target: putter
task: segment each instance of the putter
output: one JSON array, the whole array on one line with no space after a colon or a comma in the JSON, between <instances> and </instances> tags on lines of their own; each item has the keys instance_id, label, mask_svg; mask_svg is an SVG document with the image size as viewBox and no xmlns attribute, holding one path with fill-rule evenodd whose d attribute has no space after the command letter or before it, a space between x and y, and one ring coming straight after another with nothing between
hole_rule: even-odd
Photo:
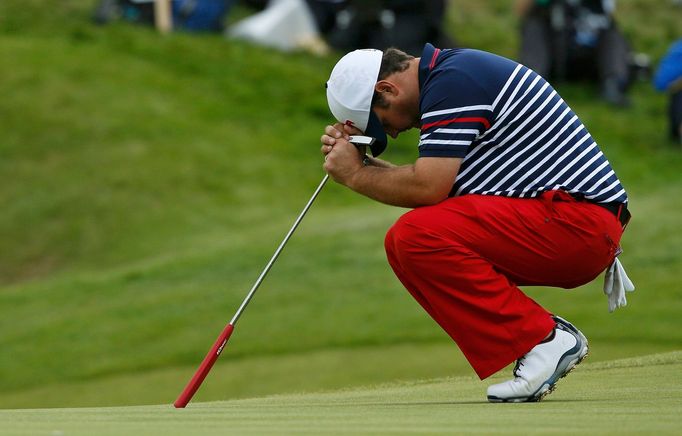
<instances>
[{"instance_id":1,"label":"putter","mask_svg":"<svg viewBox=\"0 0 682 436\"><path fill-rule=\"evenodd\" d=\"M253 297L256 291L305 215L320 192L328 180L330 175L326 174L284 238L254 284L244 300L231 320L225 327L201 363L194 375L174 403L174 408L184 408L192 398L202 383L216 361L224 349L231 335L238 320ZM351 136L350 142L357 146L362 146L371 145L375 139L363 136Z\"/></svg>"}]
</instances>

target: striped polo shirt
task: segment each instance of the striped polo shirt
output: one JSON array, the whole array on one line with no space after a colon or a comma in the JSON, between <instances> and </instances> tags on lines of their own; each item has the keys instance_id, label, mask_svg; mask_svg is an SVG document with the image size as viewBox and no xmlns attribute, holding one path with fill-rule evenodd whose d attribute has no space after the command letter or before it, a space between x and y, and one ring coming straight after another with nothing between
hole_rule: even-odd
<instances>
[{"instance_id":1,"label":"striped polo shirt","mask_svg":"<svg viewBox=\"0 0 682 436\"><path fill-rule=\"evenodd\" d=\"M514 197L534 197L548 190L563 190L577 197L598 203L627 202L627 194L609 163L583 124L547 81L530 69L511 60L486 52L470 49L438 49L427 43L421 58L419 69L421 128L419 147L419 157L457 157L463 160L450 196L470 194L492 195Z\"/></svg>"}]
</instances>

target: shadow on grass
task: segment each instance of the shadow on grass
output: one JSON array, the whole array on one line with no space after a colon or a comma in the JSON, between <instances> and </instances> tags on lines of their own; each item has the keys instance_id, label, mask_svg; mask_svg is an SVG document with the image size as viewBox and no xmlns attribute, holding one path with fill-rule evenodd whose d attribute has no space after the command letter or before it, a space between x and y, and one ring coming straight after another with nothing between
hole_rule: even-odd
<instances>
[{"instance_id":1,"label":"shadow on grass","mask_svg":"<svg viewBox=\"0 0 682 436\"><path fill-rule=\"evenodd\" d=\"M515 403L511 402L503 403L491 403L485 400L477 401L444 401L422 402L410 402L388 403L364 403L363 406L386 406L401 407L424 406L475 405L489 405L492 407L498 407L506 405L509 407L514 406L520 407L524 405L533 405L557 403L598 403L612 401L612 399L597 399L591 398L587 399L572 398L574 399L551 399L538 402L531 402Z\"/></svg>"}]
</instances>

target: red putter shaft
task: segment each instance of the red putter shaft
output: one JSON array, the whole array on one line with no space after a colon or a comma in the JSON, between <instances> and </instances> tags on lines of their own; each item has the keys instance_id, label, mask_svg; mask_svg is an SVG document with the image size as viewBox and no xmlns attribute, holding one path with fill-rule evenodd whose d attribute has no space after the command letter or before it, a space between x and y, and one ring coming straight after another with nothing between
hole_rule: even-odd
<instances>
[{"instance_id":1,"label":"red putter shaft","mask_svg":"<svg viewBox=\"0 0 682 436\"><path fill-rule=\"evenodd\" d=\"M228 340L234 329L233 324L227 324L222 332L207 354L194 375L175 402L174 403L175 408L184 408L192 398L207 375L223 350Z\"/></svg>"}]
</instances>

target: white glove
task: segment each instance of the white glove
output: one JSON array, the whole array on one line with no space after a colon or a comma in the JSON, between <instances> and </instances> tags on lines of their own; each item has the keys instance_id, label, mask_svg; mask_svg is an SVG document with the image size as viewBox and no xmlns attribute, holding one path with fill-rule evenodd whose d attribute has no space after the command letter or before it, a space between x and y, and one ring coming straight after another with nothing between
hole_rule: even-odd
<instances>
[{"instance_id":1,"label":"white glove","mask_svg":"<svg viewBox=\"0 0 682 436\"><path fill-rule=\"evenodd\" d=\"M605 274L603 290L608 300L609 312L612 312L616 309L627 305L625 293L634 291L635 289L634 285L627 275L620 261L616 258L612 264L607 269Z\"/></svg>"}]
</instances>

